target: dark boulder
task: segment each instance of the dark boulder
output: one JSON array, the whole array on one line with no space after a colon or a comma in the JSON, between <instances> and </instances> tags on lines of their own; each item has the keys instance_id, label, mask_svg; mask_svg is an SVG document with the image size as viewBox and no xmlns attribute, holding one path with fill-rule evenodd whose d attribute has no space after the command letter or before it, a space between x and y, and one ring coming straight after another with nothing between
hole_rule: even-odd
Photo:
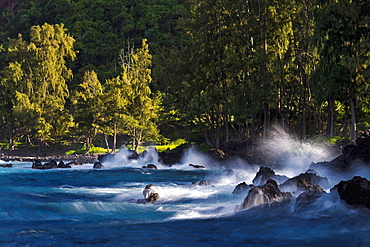
<instances>
[{"instance_id":1,"label":"dark boulder","mask_svg":"<svg viewBox=\"0 0 370 247\"><path fill-rule=\"evenodd\" d=\"M57 166L57 168L70 168L72 167L68 164L66 164L62 161L61 160Z\"/></svg>"},{"instance_id":2,"label":"dark boulder","mask_svg":"<svg viewBox=\"0 0 370 247\"><path fill-rule=\"evenodd\" d=\"M111 161L110 162L114 160L116 156L115 155L117 154L106 153L108 154L103 154L99 155L97 159L98 159L98 161L102 163L107 161Z\"/></svg>"},{"instance_id":3,"label":"dark boulder","mask_svg":"<svg viewBox=\"0 0 370 247\"><path fill-rule=\"evenodd\" d=\"M153 164L148 164L147 166L143 166L142 168L153 169L158 169L157 166L156 166Z\"/></svg>"},{"instance_id":4,"label":"dark boulder","mask_svg":"<svg viewBox=\"0 0 370 247\"><path fill-rule=\"evenodd\" d=\"M325 162L313 163L309 166L318 169L322 168L329 169L332 171L340 173L345 171L352 170L357 168L359 164L362 165L370 165L370 130L366 130L361 136L356 139L355 143L352 143L346 146L342 150L342 154L329 162Z\"/></svg>"},{"instance_id":5,"label":"dark boulder","mask_svg":"<svg viewBox=\"0 0 370 247\"><path fill-rule=\"evenodd\" d=\"M127 158L130 160L134 160L139 158L139 154L134 150L128 150L128 154Z\"/></svg>"},{"instance_id":6,"label":"dark boulder","mask_svg":"<svg viewBox=\"0 0 370 247\"><path fill-rule=\"evenodd\" d=\"M57 168L57 164L55 160L52 160L43 164L38 160L35 160L32 165L32 168L35 169L41 169L39 170L50 169Z\"/></svg>"},{"instance_id":7,"label":"dark boulder","mask_svg":"<svg viewBox=\"0 0 370 247\"><path fill-rule=\"evenodd\" d=\"M50 160L50 161L44 164L46 170L47 169L51 169L59 167L57 165L57 164L56 160Z\"/></svg>"},{"instance_id":8,"label":"dark boulder","mask_svg":"<svg viewBox=\"0 0 370 247\"><path fill-rule=\"evenodd\" d=\"M292 194L288 192L284 192L280 191L276 181L269 179L266 183L266 184L261 187L257 187L255 186L250 189L247 196L244 200L243 204L238 208L239 210L246 209L263 204L270 204L275 202L279 202L292 197Z\"/></svg>"},{"instance_id":9,"label":"dark boulder","mask_svg":"<svg viewBox=\"0 0 370 247\"><path fill-rule=\"evenodd\" d=\"M272 179L278 182L279 183L281 183L287 180L288 178L288 177L280 175L276 175L274 171L270 168L269 167L261 166L255 177L252 181L253 185L257 186L261 186L265 184L269 179Z\"/></svg>"},{"instance_id":10,"label":"dark boulder","mask_svg":"<svg viewBox=\"0 0 370 247\"><path fill-rule=\"evenodd\" d=\"M329 188L329 182L327 178L319 176L315 171L314 173L311 169L311 171L306 172L299 175L288 180L282 184L281 183L280 188L284 190L288 190L293 192L298 190L299 189L297 185L301 180L304 180L307 184L312 186L316 185L320 185L323 188Z\"/></svg>"},{"instance_id":11,"label":"dark boulder","mask_svg":"<svg viewBox=\"0 0 370 247\"><path fill-rule=\"evenodd\" d=\"M189 148L190 146L187 144L182 144L174 149L165 151L166 152L159 152L158 154L160 162L164 165L172 166L172 165L181 163L182 157L184 156L185 150Z\"/></svg>"},{"instance_id":12,"label":"dark boulder","mask_svg":"<svg viewBox=\"0 0 370 247\"><path fill-rule=\"evenodd\" d=\"M250 188L254 186L252 185L248 185L244 182L240 183L235 187L235 188L232 193L233 194L237 195L241 195L247 193Z\"/></svg>"},{"instance_id":13,"label":"dark boulder","mask_svg":"<svg viewBox=\"0 0 370 247\"><path fill-rule=\"evenodd\" d=\"M200 165L189 164L189 166L199 169L201 169L206 168L204 166Z\"/></svg>"},{"instance_id":14,"label":"dark boulder","mask_svg":"<svg viewBox=\"0 0 370 247\"><path fill-rule=\"evenodd\" d=\"M340 197L340 199L344 200L347 204L356 206L357 205L364 206L370 209L370 182L365 178L363 178L359 176L355 176L350 180L346 181L342 181L333 188L336 188Z\"/></svg>"},{"instance_id":15,"label":"dark boulder","mask_svg":"<svg viewBox=\"0 0 370 247\"><path fill-rule=\"evenodd\" d=\"M93 169L100 169L104 168L103 164L100 162L95 162L93 166Z\"/></svg>"},{"instance_id":16,"label":"dark boulder","mask_svg":"<svg viewBox=\"0 0 370 247\"><path fill-rule=\"evenodd\" d=\"M32 168L35 169L44 169L42 164L41 161L37 160L35 160L32 164Z\"/></svg>"}]
</instances>

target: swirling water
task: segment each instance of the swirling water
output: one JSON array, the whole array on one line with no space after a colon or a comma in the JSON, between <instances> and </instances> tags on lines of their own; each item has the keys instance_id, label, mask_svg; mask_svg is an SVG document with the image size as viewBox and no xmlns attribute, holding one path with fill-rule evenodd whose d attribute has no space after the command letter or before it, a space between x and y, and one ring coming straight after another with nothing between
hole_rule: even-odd
<instances>
[{"instance_id":1,"label":"swirling water","mask_svg":"<svg viewBox=\"0 0 370 247\"><path fill-rule=\"evenodd\" d=\"M169 168L158 164L158 170L140 168L149 160L138 160L132 163L125 159L121 162L107 162L104 169L94 171L91 164L64 169L38 170L31 169L31 163L13 162L13 168L0 168L0 246L370 246L370 213L368 209L346 206L334 193L323 196L316 202L306 207L296 209L295 198L279 203L258 206L238 212L234 212L236 206L243 202L245 195L233 195L232 191L238 183L245 181L250 184L258 168L250 166L239 166L232 175L225 175L222 166L213 166L207 169L193 169L187 165L188 159L182 164ZM161 198L154 204L138 204L137 200L143 198L143 190L146 184L153 184ZM193 182L198 182L202 180L213 180L213 186L189 186ZM208 159L201 162L214 162Z\"/></svg>"}]
</instances>

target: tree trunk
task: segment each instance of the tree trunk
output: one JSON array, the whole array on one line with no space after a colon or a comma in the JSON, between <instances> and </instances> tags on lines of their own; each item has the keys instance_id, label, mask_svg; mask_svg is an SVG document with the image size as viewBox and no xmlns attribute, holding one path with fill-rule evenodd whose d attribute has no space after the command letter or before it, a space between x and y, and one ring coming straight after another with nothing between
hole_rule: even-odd
<instances>
[{"instance_id":1,"label":"tree trunk","mask_svg":"<svg viewBox=\"0 0 370 247\"><path fill-rule=\"evenodd\" d=\"M334 100L333 96L330 96L328 102L328 118L327 129L327 133L329 136L333 136L334 134Z\"/></svg>"},{"instance_id":2,"label":"tree trunk","mask_svg":"<svg viewBox=\"0 0 370 247\"><path fill-rule=\"evenodd\" d=\"M264 121L263 138L265 139L267 138L268 130L270 123L270 117L269 106L265 101L264 106Z\"/></svg>"},{"instance_id":3,"label":"tree trunk","mask_svg":"<svg viewBox=\"0 0 370 247\"><path fill-rule=\"evenodd\" d=\"M350 102L351 110L351 124L350 133L350 137L352 140L356 140L357 136L357 131L356 118L355 103L355 99L351 98Z\"/></svg>"},{"instance_id":4,"label":"tree trunk","mask_svg":"<svg viewBox=\"0 0 370 247\"><path fill-rule=\"evenodd\" d=\"M107 135L105 134L104 133L104 138L106 146L106 148L108 151L109 153L110 151L109 144ZM113 153L113 150L112 151Z\"/></svg>"},{"instance_id":5,"label":"tree trunk","mask_svg":"<svg viewBox=\"0 0 370 247\"><path fill-rule=\"evenodd\" d=\"M91 138L90 137L86 137L86 152L84 153L89 154L90 150L91 142Z\"/></svg>"},{"instance_id":6,"label":"tree trunk","mask_svg":"<svg viewBox=\"0 0 370 247\"><path fill-rule=\"evenodd\" d=\"M114 131L113 142L112 153L115 153L116 149L117 132L117 123L114 123Z\"/></svg>"}]
</instances>

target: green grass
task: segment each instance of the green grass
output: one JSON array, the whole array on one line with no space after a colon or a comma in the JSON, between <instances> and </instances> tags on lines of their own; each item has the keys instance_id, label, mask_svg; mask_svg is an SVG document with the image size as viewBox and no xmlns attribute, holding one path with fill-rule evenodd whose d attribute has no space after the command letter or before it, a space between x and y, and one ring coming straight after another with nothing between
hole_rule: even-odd
<instances>
[{"instance_id":1,"label":"green grass","mask_svg":"<svg viewBox=\"0 0 370 247\"><path fill-rule=\"evenodd\" d=\"M95 146L91 147L89 153L93 154L96 153L108 153L108 150L104 148L100 147L93 147ZM86 152L86 148L80 148L82 149L74 150L70 150L66 152L65 151L65 155L83 154L87 153Z\"/></svg>"}]
</instances>

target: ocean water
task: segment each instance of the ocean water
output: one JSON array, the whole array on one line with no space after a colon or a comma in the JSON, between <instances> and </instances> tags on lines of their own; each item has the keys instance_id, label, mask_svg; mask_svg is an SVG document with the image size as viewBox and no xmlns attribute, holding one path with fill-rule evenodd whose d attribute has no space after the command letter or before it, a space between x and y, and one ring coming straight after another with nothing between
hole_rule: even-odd
<instances>
[{"instance_id":1,"label":"ocean water","mask_svg":"<svg viewBox=\"0 0 370 247\"><path fill-rule=\"evenodd\" d=\"M0 246L370 246L370 209L349 206L342 202L335 193L328 193L309 206L296 208L296 197L279 203L266 204L235 212L236 206L242 203L246 195L235 195L231 193L237 184L244 181L250 185L259 168L238 159L220 163L191 149L186 154L180 164L169 167L159 164L156 152L152 150L144 157L137 160L128 160L127 150L123 149L114 160L104 162L105 169L94 170L91 163L69 169L36 170L31 168L32 163L22 162L12 162L13 168L0 168ZM324 156L314 157L315 150L308 153L301 152L287 158L287 164L291 165L291 159L297 163L298 157L302 160L308 159L305 166L300 164L294 167L279 167L276 172L280 174L297 175L309 167L309 160L324 159ZM138 204L136 200L144 198L143 190L147 184L153 184L160 197L154 204ZM326 171L331 187L341 179L351 179L353 175L368 175L367 169L360 169L351 173L332 176ZM150 163L156 163L158 170L140 168ZM212 180L212 186L199 186L201 180ZM189 163L203 165L206 169L196 169L189 167ZM224 172L225 167L232 167L234 173L230 175ZM198 185L190 186L195 181Z\"/></svg>"}]
</instances>

